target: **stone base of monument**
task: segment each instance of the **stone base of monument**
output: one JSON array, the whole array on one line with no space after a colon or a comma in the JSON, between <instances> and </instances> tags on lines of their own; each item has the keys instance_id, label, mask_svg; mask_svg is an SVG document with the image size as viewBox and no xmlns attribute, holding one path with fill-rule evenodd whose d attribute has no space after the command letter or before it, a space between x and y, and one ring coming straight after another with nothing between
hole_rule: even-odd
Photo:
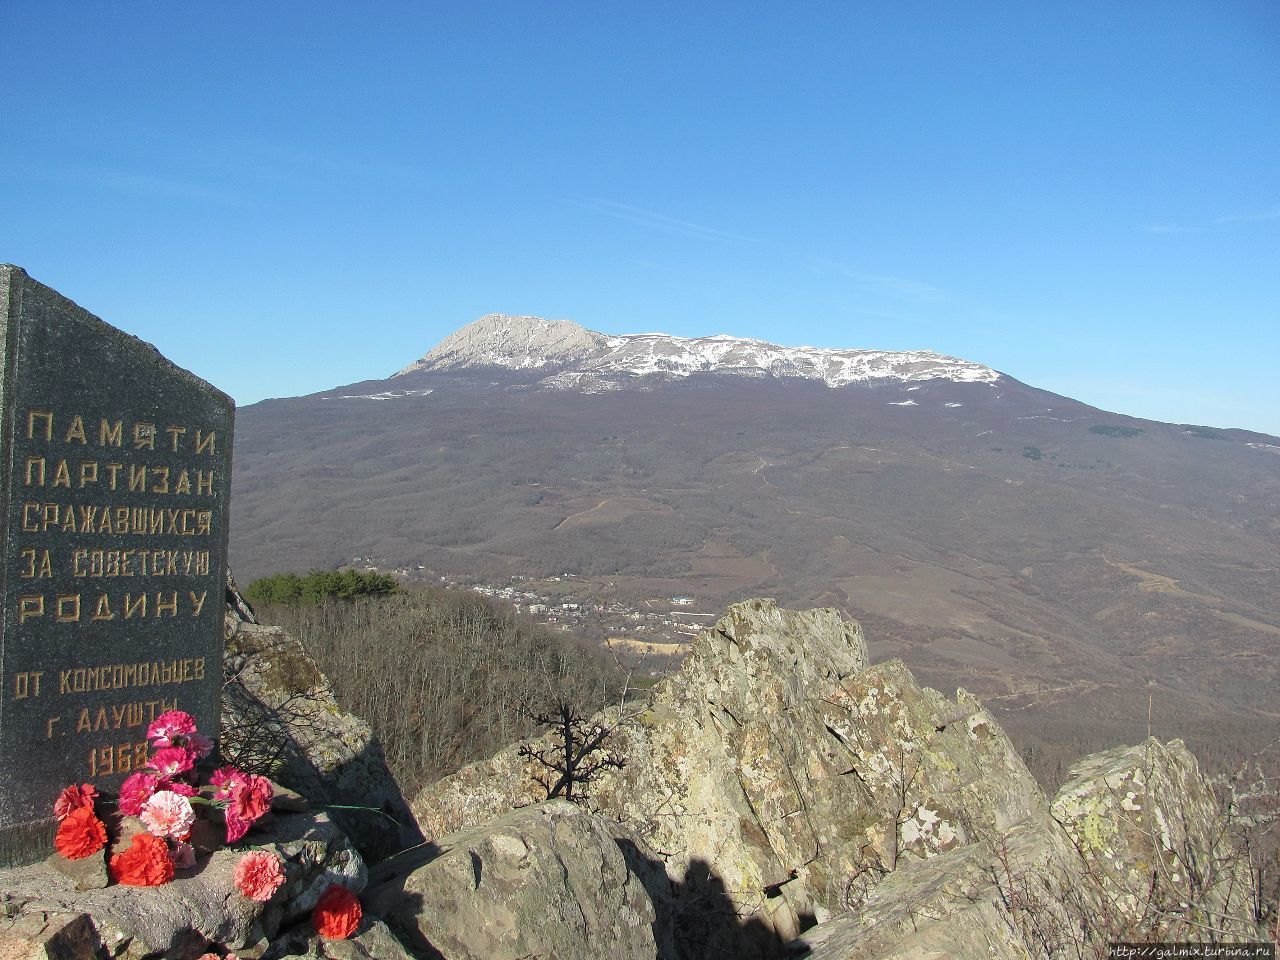
<instances>
[{"instance_id":1,"label":"stone base of monument","mask_svg":"<svg viewBox=\"0 0 1280 960\"><path fill-rule=\"evenodd\" d=\"M45 863L49 868L71 880L77 891L83 891L106 888L110 883L110 877L107 865L107 858L114 849L114 845L108 847L99 853L83 859L70 860L56 853L47 858Z\"/></svg>"},{"instance_id":2,"label":"stone base of monument","mask_svg":"<svg viewBox=\"0 0 1280 960\"><path fill-rule=\"evenodd\" d=\"M336 883L358 892L366 885L365 864L346 836L323 811L277 812L258 824L235 849L225 847L198 859L195 867L179 871L173 881L157 887L94 886L94 877L106 878L106 852L73 863L56 856L31 866L0 870L0 959L94 960L103 956L133 958L162 956L171 960L193 960L201 954L226 948L242 958L263 956L284 929L306 921L322 894ZM275 851L283 862L286 882L266 904L242 896L234 882L235 866L249 848ZM309 929L294 936L307 940Z\"/></svg>"},{"instance_id":3,"label":"stone base of monument","mask_svg":"<svg viewBox=\"0 0 1280 960\"><path fill-rule=\"evenodd\" d=\"M33 823L26 823L8 827L0 827L0 866L30 862L38 857L38 851L51 850L57 827L57 821L49 819ZM0 960L8 960L1 953Z\"/></svg>"}]
</instances>

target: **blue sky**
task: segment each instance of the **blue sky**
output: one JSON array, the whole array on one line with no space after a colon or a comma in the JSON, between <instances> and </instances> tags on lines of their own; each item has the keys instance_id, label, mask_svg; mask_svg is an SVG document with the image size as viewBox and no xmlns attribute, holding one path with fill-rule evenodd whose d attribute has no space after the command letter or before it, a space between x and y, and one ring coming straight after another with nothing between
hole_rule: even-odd
<instances>
[{"instance_id":1,"label":"blue sky","mask_svg":"<svg viewBox=\"0 0 1280 960\"><path fill-rule=\"evenodd\" d=\"M825 3L64 3L8 5L3 148L0 152L0 255L247 403L390 374L475 317L493 311L567 318L605 332L734 333L788 344L936 350L987 364L1021 379L1116 411L1165 420L1280 431L1280 3L1261 2Z\"/></svg>"}]
</instances>

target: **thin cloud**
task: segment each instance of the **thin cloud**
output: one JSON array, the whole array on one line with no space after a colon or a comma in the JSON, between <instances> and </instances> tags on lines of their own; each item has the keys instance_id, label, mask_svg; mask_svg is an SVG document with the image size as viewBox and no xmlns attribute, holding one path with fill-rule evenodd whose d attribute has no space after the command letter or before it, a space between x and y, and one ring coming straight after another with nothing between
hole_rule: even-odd
<instances>
[{"instance_id":1,"label":"thin cloud","mask_svg":"<svg viewBox=\"0 0 1280 960\"><path fill-rule=\"evenodd\" d=\"M1224 224L1267 221L1280 219L1280 205L1265 211L1245 214L1217 217L1213 222L1217 224Z\"/></svg>"},{"instance_id":2,"label":"thin cloud","mask_svg":"<svg viewBox=\"0 0 1280 960\"><path fill-rule=\"evenodd\" d=\"M1198 232L1217 227L1243 223L1257 223L1280 219L1280 206L1275 206L1265 210L1243 214L1227 215L1216 217L1206 224L1193 225L1168 222L1141 224L1138 229L1151 234L1180 234Z\"/></svg>"},{"instance_id":3,"label":"thin cloud","mask_svg":"<svg viewBox=\"0 0 1280 960\"><path fill-rule=\"evenodd\" d=\"M1170 223L1155 223L1153 224L1143 224L1139 227L1142 231L1153 234L1178 234L1198 232L1203 228L1199 227Z\"/></svg>"},{"instance_id":4,"label":"thin cloud","mask_svg":"<svg viewBox=\"0 0 1280 960\"><path fill-rule=\"evenodd\" d=\"M704 225L667 216L663 214L619 202L601 198L570 199L575 205L625 221L698 239L711 240L726 240L756 244L764 242L758 238L721 230Z\"/></svg>"},{"instance_id":5,"label":"thin cloud","mask_svg":"<svg viewBox=\"0 0 1280 960\"><path fill-rule=\"evenodd\" d=\"M66 178L114 191L161 199L179 199L233 205L242 204L243 198L235 192L220 189L195 181L124 172L116 169L88 167L67 168L61 173Z\"/></svg>"},{"instance_id":6,"label":"thin cloud","mask_svg":"<svg viewBox=\"0 0 1280 960\"><path fill-rule=\"evenodd\" d=\"M853 282L865 290L881 297L899 300L921 305L946 303L953 299L950 293L933 285L917 280L859 270L830 260L817 260L814 266L821 272L832 272Z\"/></svg>"}]
</instances>

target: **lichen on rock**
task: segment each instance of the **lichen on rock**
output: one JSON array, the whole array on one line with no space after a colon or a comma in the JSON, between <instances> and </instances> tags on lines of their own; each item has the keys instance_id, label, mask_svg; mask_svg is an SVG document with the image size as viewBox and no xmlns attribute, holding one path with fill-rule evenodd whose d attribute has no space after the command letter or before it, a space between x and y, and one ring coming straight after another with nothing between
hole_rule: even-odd
<instances>
[{"instance_id":1,"label":"lichen on rock","mask_svg":"<svg viewBox=\"0 0 1280 960\"><path fill-rule=\"evenodd\" d=\"M853 887L888 874L903 859L934 857L964 841L973 827L1003 829L1044 808L1044 800L1011 745L978 703L962 693L956 702L918 686L899 660L869 667L861 628L832 610L788 611L765 599L734 604L714 627L702 633L680 672L656 686L642 707L617 726L610 748L627 760L623 769L602 773L592 785L591 803L663 854L672 881L680 882L695 862L711 864L739 916L763 923L784 939L798 934L804 918L847 910ZM422 790L413 809L428 837L486 823L509 808L541 800L517 745ZM600 723L617 723L616 708L601 715ZM988 776L993 765L1000 766L1000 778Z\"/></svg>"}]
</instances>

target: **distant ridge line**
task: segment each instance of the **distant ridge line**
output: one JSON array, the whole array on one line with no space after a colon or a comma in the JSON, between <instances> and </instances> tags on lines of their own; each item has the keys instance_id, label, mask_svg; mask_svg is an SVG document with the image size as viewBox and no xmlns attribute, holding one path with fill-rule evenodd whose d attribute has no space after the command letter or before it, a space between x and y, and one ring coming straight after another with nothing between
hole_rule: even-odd
<instances>
[{"instance_id":1,"label":"distant ridge line","mask_svg":"<svg viewBox=\"0 0 1280 960\"><path fill-rule=\"evenodd\" d=\"M913 382L934 379L994 385L1002 375L989 367L929 351L897 351L783 346L765 341L723 334L694 338L655 333L608 336L570 321L489 313L445 338L425 356L394 374L490 367L518 370L547 370L546 386L573 389L584 379L625 379L644 377L682 378L698 373L724 373L758 377L793 377L823 381L832 388L874 379Z\"/></svg>"}]
</instances>

